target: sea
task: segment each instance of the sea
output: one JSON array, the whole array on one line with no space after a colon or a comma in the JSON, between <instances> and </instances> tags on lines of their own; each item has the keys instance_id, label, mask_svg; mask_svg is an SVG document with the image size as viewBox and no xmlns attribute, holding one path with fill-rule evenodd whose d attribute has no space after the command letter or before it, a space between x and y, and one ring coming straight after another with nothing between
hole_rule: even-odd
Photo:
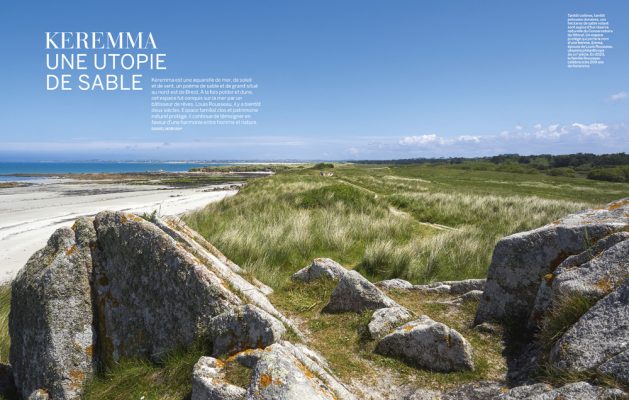
<instances>
[{"instance_id":1,"label":"sea","mask_svg":"<svg viewBox=\"0 0 629 400\"><path fill-rule=\"evenodd\" d=\"M26 182L39 180L42 177L29 175L79 173L108 173L151 172L185 172L193 168L205 166L219 166L228 165L227 163L179 162L0 162L0 182Z\"/></svg>"}]
</instances>

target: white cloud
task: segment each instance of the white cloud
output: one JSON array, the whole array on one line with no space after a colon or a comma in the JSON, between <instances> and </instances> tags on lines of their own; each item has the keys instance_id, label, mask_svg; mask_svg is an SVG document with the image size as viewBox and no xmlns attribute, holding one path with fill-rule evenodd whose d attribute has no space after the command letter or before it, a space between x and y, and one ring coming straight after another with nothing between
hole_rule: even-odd
<instances>
[{"instance_id":1,"label":"white cloud","mask_svg":"<svg viewBox=\"0 0 629 400\"><path fill-rule=\"evenodd\" d=\"M462 135L455 139L460 142L470 142L479 143L481 140L481 136Z\"/></svg>"},{"instance_id":2,"label":"white cloud","mask_svg":"<svg viewBox=\"0 0 629 400\"><path fill-rule=\"evenodd\" d=\"M427 134L429 135L411 136L407 136L402 138L399 142L400 145L423 145L435 143L439 142L441 139L437 135L433 134Z\"/></svg>"},{"instance_id":3,"label":"white cloud","mask_svg":"<svg viewBox=\"0 0 629 400\"><path fill-rule=\"evenodd\" d=\"M609 127L605 124L601 123L594 123L587 125L582 124L578 123L573 123L572 126L580 130L581 134L584 136L597 136L601 138L605 138L609 135L608 130Z\"/></svg>"},{"instance_id":4,"label":"white cloud","mask_svg":"<svg viewBox=\"0 0 629 400\"><path fill-rule=\"evenodd\" d=\"M462 135L449 137L436 134L427 134L401 137L395 144L390 143L387 147L380 142L377 153L375 147L363 149L362 156L367 158L368 154L387 152L390 158L425 157L481 156L505 153L534 154L548 153L561 154L581 152L608 153L629 151L629 127L624 124L610 124L598 122L589 123L575 122L566 124L555 123L544 125L538 123L531 126L517 125L510 129L494 134L470 135Z\"/></svg>"},{"instance_id":5,"label":"white cloud","mask_svg":"<svg viewBox=\"0 0 629 400\"><path fill-rule=\"evenodd\" d=\"M610 101L615 102L627 99L628 97L629 99L629 93L624 91L622 91L611 95L609 98Z\"/></svg>"},{"instance_id":6,"label":"white cloud","mask_svg":"<svg viewBox=\"0 0 629 400\"><path fill-rule=\"evenodd\" d=\"M482 136L463 135L451 138L442 137L435 134L427 134L429 135L409 136L404 137L397 142L403 146L430 146L439 145L437 146L450 145L456 143L480 143Z\"/></svg>"}]
</instances>

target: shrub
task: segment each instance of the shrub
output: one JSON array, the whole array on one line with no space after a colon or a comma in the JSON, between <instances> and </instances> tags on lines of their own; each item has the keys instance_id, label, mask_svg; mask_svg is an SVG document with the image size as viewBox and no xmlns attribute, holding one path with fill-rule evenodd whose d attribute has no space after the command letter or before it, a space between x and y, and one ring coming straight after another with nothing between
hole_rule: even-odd
<instances>
[{"instance_id":1,"label":"shrub","mask_svg":"<svg viewBox=\"0 0 629 400\"><path fill-rule=\"evenodd\" d=\"M317 163L311 168L319 170L326 169L334 168L334 164L330 163L326 163L322 162L323 163Z\"/></svg>"},{"instance_id":2,"label":"shrub","mask_svg":"<svg viewBox=\"0 0 629 400\"><path fill-rule=\"evenodd\" d=\"M629 182L628 175L629 175L629 171L619 167L614 167L612 168L600 168L594 169L588 173L587 178L589 179L606 181L613 182Z\"/></svg>"},{"instance_id":3,"label":"shrub","mask_svg":"<svg viewBox=\"0 0 629 400\"><path fill-rule=\"evenodd\" d=\"M553 168L547 171L548 174L552 176L559 176L574 177L575 175L575 171L573 168L569 167L561 167L559 168Z\"/></svg>"}]
</instances>

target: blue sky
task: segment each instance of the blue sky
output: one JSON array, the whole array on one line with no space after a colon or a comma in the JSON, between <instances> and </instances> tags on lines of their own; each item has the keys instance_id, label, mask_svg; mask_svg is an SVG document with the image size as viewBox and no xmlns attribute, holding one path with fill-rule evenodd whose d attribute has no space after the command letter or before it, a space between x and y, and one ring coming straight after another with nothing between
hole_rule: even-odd
<instances>
[{"instance_id":1,"label":"blue sky","mask_svg":"<svg viewBox=\"0 0 629 400\"><path fill-rule=\"evenodd\" d=\"M557 1L331 1L235 1L119 2L4 2L0 7L0 82L3 90L0 99L0 161L116 159L374 159L489 155L514 151L520 154L629 151L629 3L623 0ZM167 53L167 72L145 72L145 77L252 76L260 86L258 96L262 103L256 127L196 127L176 133L150 132L150 93L46 92L44 35L45 31L152 31L160 49ZM613 32L604 65L582 70L566 68L566 19L568 13L606 13Z\"/></svg>"}]
</instances>

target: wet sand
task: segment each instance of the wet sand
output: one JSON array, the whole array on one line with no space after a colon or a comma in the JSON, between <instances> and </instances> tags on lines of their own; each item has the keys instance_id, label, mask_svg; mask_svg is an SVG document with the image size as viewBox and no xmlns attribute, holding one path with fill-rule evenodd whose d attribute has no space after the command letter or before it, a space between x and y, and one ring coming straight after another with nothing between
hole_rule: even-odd
<instances>
[{"instance_id":1,"label":"wet sand","mask_svg":"<svg viewBox=\"0 0 629 400\"><path fill-rule=\"evenodd\" d=\"M232 195L238 191L226 187L222 190L222 185L196 188L173 188L151 185L135 185L74 181L66 179L45 179L30 186L24 187L0 188L0 282L11 280L24 265L32 253L44 246L49 236L59 227L70 226L77 217L93 215L104 210L112 210L139 213L150 213L156 210L161 215L179 215Z\"/></svg>"}]
</instances>

